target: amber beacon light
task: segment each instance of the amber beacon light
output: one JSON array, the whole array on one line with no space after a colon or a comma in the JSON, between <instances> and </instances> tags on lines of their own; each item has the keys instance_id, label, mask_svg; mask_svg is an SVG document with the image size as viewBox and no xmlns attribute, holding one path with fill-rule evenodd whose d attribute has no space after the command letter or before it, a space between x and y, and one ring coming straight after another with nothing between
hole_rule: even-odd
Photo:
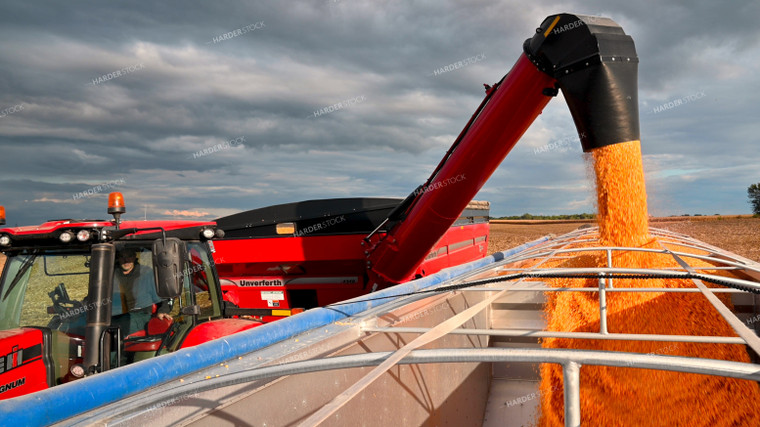
<instances>
[{"instance_id":1,"label":"amber beacon light","mask_svg":"<svg viewBox=\"0 0 760 427\"><path fill-rule=\"evenodd\" d=\"M113 192L109 194L108 203L108 208L107 212L112 215L113 215L117 225L120 223L120 218L121 214L125 213L126 211L123 195L119 192Z\"/></svg>"}]
</instances>

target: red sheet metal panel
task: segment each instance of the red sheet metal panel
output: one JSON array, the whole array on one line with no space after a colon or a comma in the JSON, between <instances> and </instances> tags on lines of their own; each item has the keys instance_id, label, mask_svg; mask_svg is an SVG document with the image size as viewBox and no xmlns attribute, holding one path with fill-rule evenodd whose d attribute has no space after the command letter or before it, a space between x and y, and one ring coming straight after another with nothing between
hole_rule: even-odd
<instances>
[{"instance_id":1,"label":"red sheet metal panel","mask_svg":"<svg viewBox=\"0 0 760 427\"><path fill-rule=\"evenodd\" d=\"M47 379L47 369L43 357L43 334L41 330L30 328L21 328L12 330L0 331L0 400L15 397L48 388Z\"/></svg>"}]
</instances>

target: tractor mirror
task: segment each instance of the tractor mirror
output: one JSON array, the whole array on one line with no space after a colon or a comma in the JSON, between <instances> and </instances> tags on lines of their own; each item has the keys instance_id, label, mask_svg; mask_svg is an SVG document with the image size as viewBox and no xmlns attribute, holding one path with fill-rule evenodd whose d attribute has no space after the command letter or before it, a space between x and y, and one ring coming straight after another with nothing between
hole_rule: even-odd
<instances>
[{"instance_id":1,"label":"tractor mirror","mask_svg":"<svg viewBox=\"0 0 760 427\"><path fill-rule=\"evenodd\" d=\"M185 243L179 239L175 238L160 238L154 241L153 248L153 264L157 295L163 299L172 299L180 296L182 291L184 263L187 258L187 251Z\"/></svg>"}]
</instances>

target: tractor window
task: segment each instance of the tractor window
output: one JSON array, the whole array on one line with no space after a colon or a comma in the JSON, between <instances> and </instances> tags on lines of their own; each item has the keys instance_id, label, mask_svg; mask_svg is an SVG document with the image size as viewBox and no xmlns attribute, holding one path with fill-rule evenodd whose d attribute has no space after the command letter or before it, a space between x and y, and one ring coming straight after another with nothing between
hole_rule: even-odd
<instances>
[{"instance_id":1,"label":"tractor window","mask_svg":"<svg viewBox=\"0 0 760 427\"><path fill-rule=\"evenodd\" d=\"M47 252L43 254L25 253L10 257L7 261L8 265L0 289L0 330L26 326L49 327L53 329L64 329L76 335L84 335L85 317L87 306L85 299L88 291L89 273L89 254Z\"/></svg>"},{"instance_id":2,"label":"tractor window","mask_svg":"<svg viewBox=\"0 0 760 427\"><path fill-rule=\"evenodd\" d=\"M173 308L170 314L173 318L176 332L166 343L166 347L160 350L159 354L177 349L188 332L197 323L221 317L221 308L214 302L217 297L217 288L216 279L213 268L213 261L205 244L197 242L187 242L188 259L182 272L183 278L183 291L181 296L174 300ZM182 314L182 308L197 305L199 309L198 317Z\"/></svg>"},{"instance_id":3,"label":"tractor window","mask_svg":"<svg viewBox=\"0 0 760 427\"><path fill-rule=\"evenodd\" d=\"M189 280L192 291L195 295L195 302L200 308L200 313L199 320L219 317L221 314L220 308L216 305L212 303L216 297L217 287L215 281L213 262L205 245L201 243L188 243L189 262L187 271L186 280Z\"/></svg>"},{"instance_id":4,"label":"tractor window","mask_svg":"<svg viewBox=\"0 0 760 427\"><path fill-rule=\"evenodd\" d=\"M118 243L116 249L113 282L112 315L114 317L128 313L133 313L141 310L151 313L155 311L154 304L160 304L161 300L156 294L156 287L152 265L152 250L144 244L140 245L130 244L130 245ZM123 328L122 333L129 334L137 331ZM130 325L142 330L144 326L135 325Z\"/></svg>"}]
</instances>

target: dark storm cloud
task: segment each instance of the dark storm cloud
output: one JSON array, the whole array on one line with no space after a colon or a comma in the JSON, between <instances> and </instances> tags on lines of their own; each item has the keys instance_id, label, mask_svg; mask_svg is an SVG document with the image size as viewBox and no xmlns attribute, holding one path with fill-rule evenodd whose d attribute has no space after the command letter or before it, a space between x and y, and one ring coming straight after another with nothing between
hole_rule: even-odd
<instances>
[{"instance_id":1,"label":"dark storm cloud","mask_svg":"<svg viewBox=\"0 0 760 427\"><path fill-rule=\"evenodd\" d=\"M251 2L126 2L29 5L24 2L5 2L0 8L0 111L22 104L24 108L0 118L0 151L3 161L0 202L22 222L39 222L52 216L101 216L106 192L75 200L72 195L122 177L130 215L156 217L172 211L204 213L211 217L271 204L315 198L358 196L404 196L422 183L483 99L482 83L495 83L507 72L522 50L522 43L548 14L567 10L611 16L635 39L640 60L642 151L653 162L647 168L651 204L664 214L711 205L714 199L736 214L746 208L742 191L760 176L742 165L757 164L757 97L748 88L757 86L758 31L751 20L759 13L757 2L738 2L730 6L709 2L593 2L530 4L507 1L397 1L319 0L304 2L255 1ZM572 147L575 130L561 96L552 102L477 197L492 200L494 214L569 213L593 210L592 188L582 155ZM656 107L701 91L707 96L684 105L654 113ZM473 57L481 59L441 74L434 71ZM213 149L237 138L246 141L223 149ZM361 96L362 101L335 106Z\"/></svg>"}]
</instances>

